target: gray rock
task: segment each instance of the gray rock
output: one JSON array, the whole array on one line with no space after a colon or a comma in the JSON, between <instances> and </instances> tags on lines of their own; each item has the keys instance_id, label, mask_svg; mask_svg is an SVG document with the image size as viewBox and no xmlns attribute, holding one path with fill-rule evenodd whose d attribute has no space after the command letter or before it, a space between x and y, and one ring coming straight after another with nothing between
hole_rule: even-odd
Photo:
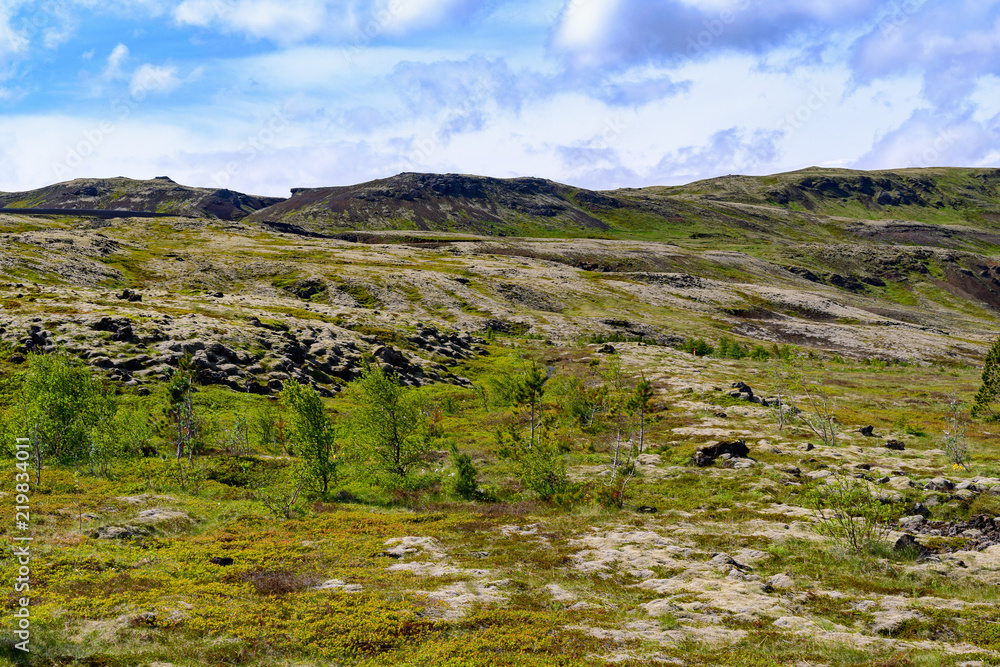
<instances>
[{"instance_id":1,"label":"gray rock","mask_svg":"<svg viewBox=\"0 0 1000 667\"><path fill-rule=\"evenodd\" d=\"M767 579L765 583L766 587L775 590L787 590L795 587L795 582L787 573L779 573Z\"/></svg>"},{"instance_id":2,"label":"gray rock","mask_svg":"<svg viewBox=\"0 0 1000 667\"><path fill-rule=\"evenodd\" d=\"M942 477L937 477L926 482L923 488L930 491L944 492L953 490L955 486L952 482Z\"/></svg>"},{"instance_id":3,"label":"gray rock","mask_svg":"<svg viewBox=\"0 0 1000 667\"><path fill-rule=\"evenodd\" d=\"M149 533L148 529L135 526L128 525L124 526L103 526L91 531L90 536L95 539L129 539L147 536Z\"/></svg>"}]
</instances>

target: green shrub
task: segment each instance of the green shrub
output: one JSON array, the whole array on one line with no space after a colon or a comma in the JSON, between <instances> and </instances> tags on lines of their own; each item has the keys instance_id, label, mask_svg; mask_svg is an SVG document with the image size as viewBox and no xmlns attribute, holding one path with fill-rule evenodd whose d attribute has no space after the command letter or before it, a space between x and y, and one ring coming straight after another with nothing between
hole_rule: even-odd
<instances>
[{"instance_id":1,"label":"green shrub","mask_svg":"<svg viewBox=\"0 0 1000 667\"><path fill-rule=\"evenodd\" d=\"M466 500L471 500L478 497L477 470L468 454L459 452L458 447L452 444L450 455L451 464L454 470L450 482L451 489L454 494Z\"/></svg>"},{"instance_id":2,"label":"green shrub","mask_svg":"<svg viewBox=\"0 0 1000 667\"><path fill-rule=\"evenodd\" d=\"M749 354L744 346L729 336L722 336L719 341L714 353L714 356L725 359L743 359Z\"/></svg>"},{"instance_id":3,"label":"green shrub","mask_svg":"<svg viewBox=\"0 0 1000 667\"><path fill-rule=\"evenodd\" d=\"M983 418L993 421L1000 419L999 415L994 406L1000 394L1000 337L998 337L991 346L985 359L981 377L982 383L974 398L971 413L972 418Z\"/></svg>"},{"instance_id":4,"label":"green shrub","mask_svg":"<svg viewBox=\"0 0 1000 667\"><path fill-rule=\"evenodd\" d=\"M714 348L712 347L702 339L698 338L699 339L688 339L680 345L680 350L691 353L696 356L707 356L713 354Z\"/></svg>"},{"instance_id":5,"label":"green shrub","mask_svg":"<svg viewBox=\"0 0 1000 667\"><path fill-rule=\"evenodd\" d=\"M17 403L11 413L14 417L14 424L7 426L16 436L36 438L36 462L40 471L42 459L51 457L65 463L86 461L90 456L90 429L98 422L104 391L101 385L80 362L64 353L46 355L28 354L28 369L23 378Z\"/></svg>"},{"instance_id":6,"label":"green shrub","mask_svg":"<svg viewBox=\"0 0 1000 667\"><path fill-rule=\"evenodd\" d=\"M817 531L834 539L846 548L859 555L876 553L890 532L892 517L892 509L873 494L865 481L850 477L837 476L824 488L814 490L807 497L807 503L812 509L817 525Z\"/></svg>"}]
</instances>

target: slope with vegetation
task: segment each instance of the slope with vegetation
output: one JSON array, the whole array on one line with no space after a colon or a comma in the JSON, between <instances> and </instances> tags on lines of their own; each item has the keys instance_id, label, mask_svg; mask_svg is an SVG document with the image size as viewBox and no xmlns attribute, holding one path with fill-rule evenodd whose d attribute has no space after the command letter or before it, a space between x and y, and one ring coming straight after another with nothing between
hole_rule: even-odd
<instances>
[{"instance_id":1,"label":"slope with vegetation","mask_svg":"<svg viewBox=\"0 0 1000 667\"><path fill-rule=\"evenodd\" d=\"M0 193L0 208L21 209L67 209L114 210L216 218L224 220L235 220L245 217L258 210L282 202L280 198L252 196L224 189L197 188L179 185L166 176L144 181L118 177L101 179L79 179L27 192Z\"/></svg>"},{"instance_id":2,"label":"slope with vegetation","mask_svg":"<svg viewBox=\"0 0 1000 667\"><path fill-rule=\"evenodd\" d=\"M910 223L949 231L903 242L878 230L898 223L867 202L835 203L815 171L769 178L810 198L810 207L764 199L756 180L594 194L541 181L512 182L405 175L373 189L298 192L316 207L266 209L237 221L203 217L100 220L77 215L0 215L0 440L9 474L0 489L4 506L31 505L28 529L0 525L0 579L12 582L20 565L10 555L17 536L32 536L31 656L18 652L8 631L20 599L6 595L0 664L125 665L815 665L986 665L1000 662L1000 473L994 449L1000 355L995 331L1000 280L987 191ZM977 182L979 171L870 174L869 179L928 179L946 198ZM842 206L871 206L869 217L847 217ZM498 236L534 230L541 238Z\"/></svg>"}]
</instances>

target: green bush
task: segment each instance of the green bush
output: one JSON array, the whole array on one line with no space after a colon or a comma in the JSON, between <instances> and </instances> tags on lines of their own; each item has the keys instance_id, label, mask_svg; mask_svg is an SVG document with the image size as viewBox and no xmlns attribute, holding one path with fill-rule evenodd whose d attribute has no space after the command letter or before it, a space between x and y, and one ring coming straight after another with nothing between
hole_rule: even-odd
<instances>
[{"instance_id":1,"label":"green bush","mask_svg":"<svg viewBox=\"0 0 1000 667\"><path fill-rule=\"evenodd\" d=\"M719 340L718 344L713 356L725 359L740 359L744 358L748 355L747 348L729 336L722 336Z\"/></svg>"},{"instance_id":2,"label":"green bush","mask_svg":"<svg viewBox=\"0 0 1000 667\"><path fill-rule=\"evenodd\" d=\"M982 418L992 421L1000 420L1000 415L995 408L995 404L1000 396L1000 337L998 337L991 346L985 359L981 377L982 383L973 400L973 404L970 415L974 418Z\"/></svg>"},{"instance_id":3,"label":"green bush","mask_svg":"<svg viewBox=\"0 0 1000 667\"><path fill-rule=\"evenodd\" d=\"M453 493L462 498L468 500L475 499L479 496L477 482L477 470L468 454L459 452L456 445L452 445L450 455L451 464L453 469L453 475L450 479L450 486Z\"/></svg>"},{"instance_id":4,"label":"green bush","mask_svg":"<svg viewBox=\"0 0 1000 667\"><path fill-rule=\"evenodd\" d=\"M824 488L814 490L807 497L807 503L812 509L818 532L831 537L847 549L859 555L878 553L889 533L893 517L891 507L872 494L867 482L851 477L837 476Z\"/></svg>"},{"instance_id":5,"label":"green bush","mask_svg":"<svg viewBox=\"0 0 1000 667\"><path fill-rule=\"evenodd\" d=\"M698 338L696 339L688 339L680 345L680 350L691 353L696 356L707 356L713 354L714 348L712 347L702 339Z\"/></svg>"},{"instance_id":6,"label":"green bush","mask_svg":"<svg viewBox=\"0 0 1000 667\"><path fill-rule=\"evenodd\" d=\"M65 353L46 354L28 354L28 369L23 378L20 394L12 411L13 421L7 428L18 437L37 438L37 455L42 459L50 457L64 463L78 463L88 460L91 447L90 430L97 423L105 392L99 381L91 376L89 369Z\"/></svg>"}]
</instances>

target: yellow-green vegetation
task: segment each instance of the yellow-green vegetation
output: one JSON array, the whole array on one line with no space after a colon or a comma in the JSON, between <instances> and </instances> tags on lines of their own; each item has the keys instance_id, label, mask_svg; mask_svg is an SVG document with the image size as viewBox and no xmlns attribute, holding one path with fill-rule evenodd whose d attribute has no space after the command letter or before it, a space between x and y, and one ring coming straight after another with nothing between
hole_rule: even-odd
<instances>
[{"instance_id":1,"label":"yellow-green vegetation","mask_svg":"<svg viewBox=\"0 0 1000 667\"><path fill-rule=\"evenodd\" d=\"M505 337L490 353L460 365L476 386L402 389L379 369L338 398L321 400L303 386L289 390L283 403L212 387L191 387L190 412L197 424L177 461L176 434L187 389L175 384L145 396L109 391L117 410L149 415L149 440L108 453L81 450L74 463L69 440L45 459L41 484L31 483L32 585L32 664L131 664L578 665L647 663L654 658L700 665L954 665L970 660L994 661L998 644L997 594L979 560L973 572L925 564L883 540L843 547L811 526L809 497L825 497L831 487L811 472L834 471L860 490L857 470L898 469L916 480L942 474L954 478L997 475L985 422L968 425L972 472L954 471L939 453L949 391L969 398L979 385L979 369L823 361L787 349L755 357L728 338L721 358L697 357L638 343L622 343L621 359L593 354L593 347L557 348ZM836 394L842 444L825 447L795 418L779 430L768 411L716 389L743 378L767 396L771 372L781 360L807 378L822 378ZM601 472L610 468L617 441L637 437L637 403L614 398L615 364L626 389L645 373L653 395L643 400L643 448L630 485L608 493ZM751 442L752 468L695 467L691 455L720 429ZM931 518L959 520L1000 511L995 494L943 499ZM17 405L37 394L22 394L28 375L6 375L0 395L8 444L20 430ZM886 503L859 493L893 519L934 494L913 486ZM846 431L869 424L906 441L906 451L892 453ZM13 582L18 564L9 555L20 532L9 524L0 528L0 578ZM553 492L535 477L559 473L539 459L525 467L527 453L545 448L569 474ZM884 600L904 600L914 610L886 631L874 630ZM922 540L948 560L961 543L943 538ZM74 408L65 416L77 431L100 424ZM794 589L754 589L777 574L792 578ZM749 565L712 569L720 552ZM5 644L0 664L18 664L18 652ZM800 635L790 617L808 619L809 633ZM134 530L127 538L107 539L114 527ZM91 473L88 457L111 457ZM658 508L655 514L636 513L639 505ZM875 638L860 645L849 636ZM12 475L18 460L5 458Z\"/></svg>"}]
</instances>

